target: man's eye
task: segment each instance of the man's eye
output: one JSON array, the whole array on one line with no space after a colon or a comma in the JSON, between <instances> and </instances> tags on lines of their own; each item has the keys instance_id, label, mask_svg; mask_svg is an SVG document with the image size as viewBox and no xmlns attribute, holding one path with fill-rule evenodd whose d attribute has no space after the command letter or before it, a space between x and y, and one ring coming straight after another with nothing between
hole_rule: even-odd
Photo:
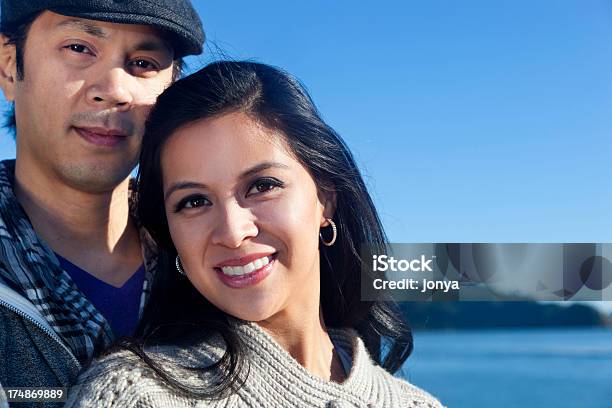
<instances>
[{"instance_id":1,"label":"man's eye","mask_svg":"<svg viewBox=\"0 0 612 408\"><path fill-rule=\"evenodd\" d=\"M135 60L130 63L131 66L137 69L142 70L150 71L153 70L158 70L159 68L153 63L147 60L141 59L137 60Z\"/></svg>"},{"instance_id":2,"label":"man's eye","mask_svg":"<svg viewBox=\"0 0 612 408\"><path fill-rule=\"evenodd\" d=\"M93 53L87 46L80 44L77 43L73 44L69 44L63 48L68 49L73 52L81 54L93 54Z\"/></svg>"}]
</instances>

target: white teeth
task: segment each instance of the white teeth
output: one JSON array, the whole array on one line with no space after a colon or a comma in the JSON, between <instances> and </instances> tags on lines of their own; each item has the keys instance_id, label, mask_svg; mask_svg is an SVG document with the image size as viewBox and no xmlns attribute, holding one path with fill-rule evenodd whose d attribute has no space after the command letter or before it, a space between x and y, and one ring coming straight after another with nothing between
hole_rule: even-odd
<instances>
[{"instance_id":1,"label":"white teeth","mask_svg":"<svg viewBox=\"0 0 612 408\"><path fill-rule=\"evenodd\" d=\"M266 265L270 263L271 259L267 256L255 260L245 265L241 266L230 266L222 267L221 269L224 274L232 276L238 276L250 273L261 268Z\"/></svg>"}]
</instances>

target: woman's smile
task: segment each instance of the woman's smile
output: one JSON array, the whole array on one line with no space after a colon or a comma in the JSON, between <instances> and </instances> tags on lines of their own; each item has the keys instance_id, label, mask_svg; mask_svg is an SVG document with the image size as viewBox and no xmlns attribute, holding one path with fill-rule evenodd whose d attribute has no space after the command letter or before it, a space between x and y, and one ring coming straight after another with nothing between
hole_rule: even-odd
<instances>
[{"instance_id":1,"label":"woman's smile","mask_svg":"<svg viewBox=\"0 0 612 408\"><path fill-rule=\"evenodd\" d=\"M214 268L221 282L232 288L243 288L258 284L270 275L274 267L276 259L276 253L263 256L256 254L251 255L239 259L224 261Z\"/></svg>"}]
</instances>

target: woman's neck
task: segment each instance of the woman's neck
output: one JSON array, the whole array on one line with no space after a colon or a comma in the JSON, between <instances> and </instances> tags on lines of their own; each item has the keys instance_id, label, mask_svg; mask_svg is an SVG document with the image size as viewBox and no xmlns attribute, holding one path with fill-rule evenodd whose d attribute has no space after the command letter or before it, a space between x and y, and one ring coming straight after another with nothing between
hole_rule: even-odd
<instances>
[{"instance_id":1,"label":"woman's neck","mask_svg":"<svg viewBox=\"0 0 612 408\"><path fill-rule=\"evenodd\" d=\"M334 350L334 346L326 329L321 310L309 319L307 315L298 313L294 316L289 316L285 313L277 315L263 321L257 322L284 349L301 365L312 374L327 381L342 382L346 377L340 361Z\"/></svg>"}]
</instances>

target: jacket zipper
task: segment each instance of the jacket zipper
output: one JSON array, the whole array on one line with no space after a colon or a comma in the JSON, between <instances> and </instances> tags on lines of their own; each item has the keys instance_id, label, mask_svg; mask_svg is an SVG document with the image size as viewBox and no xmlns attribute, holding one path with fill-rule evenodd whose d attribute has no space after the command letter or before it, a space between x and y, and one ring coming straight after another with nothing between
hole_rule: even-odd
<instances>
[{"instance_id":1,"label":"jacket zipper","mask_svg":"<svg viewBox=\"0 0 612 408\"><path fill-rule=\"evenodd\" d=\"M53 331L49 329L30 316L26 313L6 302L0 299L0 304L10 310L32 323L39 328L51 338L63 347L68 354L79 369L81 369L81 365L72 352L63 342L59 336Z\"/></svg>"}]
</instances>

